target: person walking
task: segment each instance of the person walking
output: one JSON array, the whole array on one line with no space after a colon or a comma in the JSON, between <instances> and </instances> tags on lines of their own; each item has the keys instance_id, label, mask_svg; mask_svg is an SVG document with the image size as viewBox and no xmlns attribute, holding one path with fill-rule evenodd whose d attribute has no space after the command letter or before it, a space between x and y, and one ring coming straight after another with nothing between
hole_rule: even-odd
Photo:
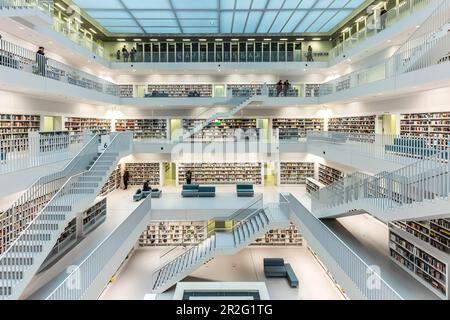
<instances>
[{"instance_id":1,"label":"person walking","mask_svg":"<svg viewBox=\"0 0 450 320\"><path fill-rule=\"evenodd\" d=\"M276 88L276 92L278 98L281 95L283 87L283 84L281 80L277 83Z\"/></svg>"},{"instance_id":2,"label":"person walking","mask_svg":"<svg viewBox=\"0 0 450 320\"><path fill-rule=\"evenodd\" d=\"M313 50L311 45L308 46L307 56L307 60L308 62L312 62L314 61L313 58Z\"/></svg>"},{"instance_id":3,"label":"person walking","mask_svg":"<svg viewBox=\"0 0 450 320\"><path fill-rule=\"evenodd\" d=\"M133 47L130 52L130 59L132 63L136 62L136 56L137 50Z\"/></svg>"},{"instance_id":4,"label":"person walking","mask_svg":"<svg viewBox=\"0 0 450 320\"><path fill-rule=\"evenodd\" d=\"M38 74L42 76L45 76L46 63L45 52L45 48L41 46L40 46L38 51L36 53L36 61L38 69Z\"/></svg>"},{"instance_id":5,"label":"person walking","mask_svg":"<svg viewBox=\"0 0 450 320\"><path fill-rule=\"evenodd\" d=\"M286 98L288 96L288 92L290 88L290 84L288 80L286 80L283 85L283 94Z\"/></svg>"},{"instance_id":6,"label":"person walking","mask_svg":"<svg viewBox=\"0 0 450 320\"><path fill-rule=\"evenodd\" d=\"M119 50L117 50L116 57L117 62L120 62L121 60L121 51Z\"/></svg>"},{"instance_id":7,"label":"person walking","mask_svg":"<svg viewBox=\"0 0 450 320\"><path fill-rule=\"evenodd\" d=\"M128 170L125 170L123 176L124 190L127 190L130 176Z\"/></svg>"},{"instance_id":8,"label":"person walking","mask_svg":"<svg viewBox=\"0 0 450 320\"><path fill-rule=\"evenodd\" d=\"M192 173L189 169L186 173L186 184L190 185L192 180Z\"/></svg>"},{"instance_id":9,"label":"person walking","mask_svg":"<svg viewBox=\"0 0 450 320\"><path fill-rule=\"evenodd\" d=\"M380 12L380 26L381 30L384 30L386 28L387 12L386 8L384 7L383 7Z\"/></svg>"},{"instance_id":10,"label":"person walking","mask_svg":"<svg viewBox=\"0 0 450 320\"><path fill-rule=\"evenodd\" d=\"M122 54L124 62L128 62L129 57L129 53L126 47L126 45L124 45L124 47L122 49Z\"/></svg>"}]
</instances>

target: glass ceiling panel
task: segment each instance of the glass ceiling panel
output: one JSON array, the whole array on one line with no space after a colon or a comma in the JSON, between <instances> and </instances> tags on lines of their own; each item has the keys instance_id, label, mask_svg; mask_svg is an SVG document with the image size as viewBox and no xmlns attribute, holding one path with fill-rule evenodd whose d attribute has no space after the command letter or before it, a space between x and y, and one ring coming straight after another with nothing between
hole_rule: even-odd
<instances>
[{"instance_id":1,"label":"glass ceiling panel","mask_svg":"<svg viewBox=\"0 0 450 320\"><path fill-rule=\"evenodd\" d=\"M339 24L348 17L366 1L364 0L94 0L73 0L73 2L109 31L113 33L188 34L204 34L208 33L221 34L231 33L242 34L265 33L269 34L280 33L329 33Z\"/></svg>"}]
</instances>

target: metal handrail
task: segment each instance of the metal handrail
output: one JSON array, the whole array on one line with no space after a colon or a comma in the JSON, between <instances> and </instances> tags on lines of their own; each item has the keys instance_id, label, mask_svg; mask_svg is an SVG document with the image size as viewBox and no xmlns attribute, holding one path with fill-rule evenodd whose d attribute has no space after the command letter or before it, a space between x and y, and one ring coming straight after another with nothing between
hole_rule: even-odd
<instances>
[{"instance_id":1,"label":"metal handrail","mask_svg":"<svg viewBox=\"0 0 450 320\"><path fill-rule=\"evenodd\" d=\"M233 233L236 229L248 221L254 216L263 210L264 210L264 207L260 208L254 209L251 213L246 215L243 219L238 221L237 223L233 223L232 228L222 228L216 227L208 233L207 239L216 233L223 231L231 231L228 233ZM205 239L194 244L188 249L175 256L174 258L169 260L164 263L153 272L153 276L155 275L162 269L166 266L192 250L193 250L202 243ZM230 219L233 215L226 219L230 221L234 219ZM208 223L206 227L207 227L212 223ZM252 205L256 203L255 201ZM205 227L201 229L204 230ZM269 213L265 213L269 215ZM262 201L262 196L261 199Z\"/></svg>"},{"instance_id":2,"label":"metal handrail","mask_svg":"<svg viewBox=\"0 0 450 320\"><path fill-rule=\"evenodd\" d=\"M258 194L255 200L252 201L251 204L245 206L245 208L239 208L228 217L224 218L215 218L213 221L209 222L198 231L200 233L204 231L205 229L208 230L208 227L215 223L215 221L221 221L226 219L228 221L232 221L236 219L241 213L244 210L246 210L252 206L263 200L263 196L262 194ZM160 255L160 259L166 256L170 253L181 247L185 247L188 245L192 245L192 243L187 243L185 239L183 238L181 243L176 245L177 246L172 247L168 250L163 251ZM197 243L204 241L202 240Z\"/></svg>"}]
</instances>

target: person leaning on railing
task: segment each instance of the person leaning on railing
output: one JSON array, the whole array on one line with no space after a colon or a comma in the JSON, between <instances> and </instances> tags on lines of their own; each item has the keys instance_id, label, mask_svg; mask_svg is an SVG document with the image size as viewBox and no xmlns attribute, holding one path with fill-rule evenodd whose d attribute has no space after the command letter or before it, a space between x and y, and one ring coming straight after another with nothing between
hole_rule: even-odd
<instances>
[{"instance_id":1,"label":"person leaning on railing","mask_svg":"<svg viewBox=\"0 0 450 320\"><path fill-rule=\"evenodd\" d=\"M38 69L38 74L44 76L45 76L46 63L45 52L45 48L41 46L40 46L38 51L36 53L36 61Z\"/></svg>"}]
</instances>

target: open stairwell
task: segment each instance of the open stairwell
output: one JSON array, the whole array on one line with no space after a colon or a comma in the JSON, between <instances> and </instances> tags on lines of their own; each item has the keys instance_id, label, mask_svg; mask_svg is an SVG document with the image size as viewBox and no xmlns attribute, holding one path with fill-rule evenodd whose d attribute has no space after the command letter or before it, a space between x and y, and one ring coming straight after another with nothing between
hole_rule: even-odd
<instances>
[{"instance_id":1,"label":"open stairwell","mask_svg":"<svg viewBox=\"0 0 450 320\"><path fill-rule=\"evenodd\" d=\"M85 166L85 171L71 176L59 189L20 234L4 253L0 257L0 299L18 299L50 252L66 226L78 213L83 211L91 205L121 158L130 154L132 145L132 133L126 132L124 133L111 135L111 142L104 151L98 153L98 136L94 145L96 150L94 154L90 152L80 160Z\"/></svg>"},{"instance_id":2,"label":"open stairwell","mask_svg":"<svg viewBox=\"0 0 450 320\"><path fill-rule=\"evenodd\" d=\"M207 119L182 136L182 140L188 140L196 134L201 131L210 124L216 119L226 119L231 117L238 113L252 102L255 100L254 96L247 96L243 97L234 97L230 99L229 104L235 106L230 110L226 112L216 112L212 114L207 116ZM205 116L205 114L201 114L195 117L199 119Z\"/></svg>"},{"instance_id":3,"label":"open stairwell","mask_svg":"<svg viewBox=\"0 0 450 320\"><path fill-rule=\"evenodd\" d=\"M450 216L450 167L448 151L444 151L418 161L393 172L379 174L373 177L358 173L352 174L318 191L311 194L311 205L312 213L318 218L335 218L363 213L368 213L385 222L408 220L427 220Z\"/></svg>"},{"instance_id":4,"label":"open stairwell","mask_svg":"<svg viewBox=\"0 0 450 320\"><path fill-rule=\"evenodd\" d=\"M245 248L256 240L264 235L271 229L286 228L290 225L287 217L281 210L277 204L272 205L263 209L257 209L246 215L245 218L235 223L231 230L223 229L215 229L208 238L194 246L185 250L179 255L165 263L154 272L153 279L154 279L153 290L156 293L164 292L181 280L218 255L233 255Z\"/></svg>"}]
</instances>

